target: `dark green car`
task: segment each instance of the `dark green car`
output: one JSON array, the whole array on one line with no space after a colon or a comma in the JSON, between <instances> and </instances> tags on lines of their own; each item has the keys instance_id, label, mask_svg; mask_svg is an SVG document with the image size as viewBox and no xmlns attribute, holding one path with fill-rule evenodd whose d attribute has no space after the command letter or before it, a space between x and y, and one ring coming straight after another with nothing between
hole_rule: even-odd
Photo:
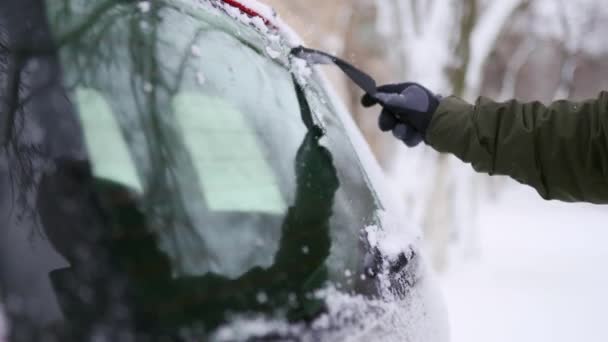
<instances>
[{"instance_id":1,"label":"dark green car","mask_svg":"<svg viewBox=\"0 0 608 342\"><path fill-rule=\"evenodd\" d=\"M140 1L112 0L5 0L0 7L0 70L2 105L0 116L0 218L0 294L8 324L8 341L103 341L328 340L384 338L417 341L441 340L444 316L430 289L415 239L403 239L398 250L383 248L387 222L408 222L397 217L386 220L388 201L373 174L380 172L351 119L339 108L318 73L288 54L292 45L276 18L256 12L261 5L231 1L177 0ZM398 228L408 237L416 234L406 225Z\"/></svg>"}]
</instances>

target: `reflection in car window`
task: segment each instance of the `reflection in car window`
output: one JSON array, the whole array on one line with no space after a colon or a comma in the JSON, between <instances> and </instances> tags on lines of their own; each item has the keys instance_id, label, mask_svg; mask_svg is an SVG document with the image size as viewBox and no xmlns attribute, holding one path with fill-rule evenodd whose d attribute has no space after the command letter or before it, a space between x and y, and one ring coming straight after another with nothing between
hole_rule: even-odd
<instances>
[{"instance_id":1,"label":"reflection in car window","mask_svg":"<svg viewBox=\"0 0 608 342\"><path fill-rule=\"evenodd\" d=\"M236 314L261 313L281 315L293 321L310 320L324 311L324 301L312 294L330 284L345 290L362 292L373 281L360 276L364 271L365 246L360 238L361 229L375 222L376 202L342 125L314 91L297 86L286 67L264 55L264 45L272 43L254 30L212 10L209 4L194 5L189 1L153 1L145 12L133 1L109 0L48 0L48 16L60 56L63 83L79 115L86 142L88 160L58 155L43 175L36 198L41 229L70 265L39 275L49 280L64 319L51 321L48 329L69 336L61 341L87 340L105 329L117 334L126 331L145 336L195 336L195 340L206 340L204 335ZM314 115L324 116L324 127L314 126Z\"/></svg>"},{"instance_id":2,"label":"reflection in car window","mask_svg":"<svg viewBox=\"0 0 608 342\"><path fill-rule=\"evenodd\" d=\"M128 186L141 193L142 187L128 148L113 114L107 102L99 93L92 89L78 88L74 94L78 108L88 150L95 176L112 180Z\"/></svg>"},{"instance_id":3,"label":"reflection in car window","mask_svg":"<svg viewBox=\"0 0 608 342\"><path fill-rule=\"evenodd\" d=\"M175 115L188 149L191 153L203 194L209 210L226 211L264 212L272 214L281 214L287 209L277 184L275 175L264 154L256 133L246 121L245 115L227 101L193 92L175 95L174 102Z\"/></svg>"}]
</instances>

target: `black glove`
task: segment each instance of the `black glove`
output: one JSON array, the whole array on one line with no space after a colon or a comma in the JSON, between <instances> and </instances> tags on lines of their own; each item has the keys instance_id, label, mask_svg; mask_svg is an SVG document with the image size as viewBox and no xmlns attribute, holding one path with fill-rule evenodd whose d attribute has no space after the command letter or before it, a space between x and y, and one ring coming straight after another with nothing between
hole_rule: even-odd
<instances>
[{"instance_id":1,"label":"black glove","mask_svg":"<svg viewBox=\"0 0 608 342\"><path fill-rule=\"evenodd\" d=\"M419 84L418 83L407 83L383 85L377 89L377 93L364 95L361 102L363 106L369 107L380 104L383 108L379 118L379 127L383 132L392 131L394 136L404 142L407 146L412 147L416 146L423 141L428 127L435 111L439 105L440 97L434 94Z\"/></svg>"}]
</instances>

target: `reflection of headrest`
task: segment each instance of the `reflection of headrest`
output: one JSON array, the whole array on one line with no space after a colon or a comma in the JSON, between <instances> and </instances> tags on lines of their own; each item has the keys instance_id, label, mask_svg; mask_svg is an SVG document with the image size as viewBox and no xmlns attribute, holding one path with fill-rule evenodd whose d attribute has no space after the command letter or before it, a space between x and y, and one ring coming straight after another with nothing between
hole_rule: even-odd
<instances>
[{"instance_id":1,"label":"reflection of headrest","mask_svg":"<svg viewBox=\"0 0 608 342\"><path fill-rule=\"evenodd\" d=\"M122 134L122 130L113 112L104 97L95 90L88 88L80 88L76 90L75 96L81 121L83 127L88 153L96 176L110 180L114 180L135 189L141 193L143 188L137 173L134 161L131 157L129 146Z\"/></svg>"},{"instance_id":2,"label":"reflection of headrest","mask_svg":"<svg viewBox=\"0 0 608 342\"><path fill-rule=\"evenodd\" d=\"M248 120L256 120L255 116L248 117L232 104L220 97L212 97L193 92L177 94L173 101L176 118L197 172L201 188L210 209L216 211L263 212L273 214L283 214L287 208L277 183L277 175L270 164L259 136Z\"/></svg>"},{"instance_id":3,"label":"reflection of headrest","mask_svg":"<svg viewBox=\"0 0 608 342\"><path fill-rule=\"evenodd\" d=\"M91 171L89 163L84 160L76 160L64 158L55 160L55 168L44 173L38 187L36 205L42 226L47 236L57 251L69 260L73 260L76 256L76 244L90 241L89 236L94 236L94 221L98 219L91 207L90 192Z\"/></svg>"},{"instance_id":4,"label":"reflection of headrest","mask_svg":"<svg viewBox=\"0 0 608 342\"><path fill-rule=\"evenodd\" d=\"M135 216L144 217L137 211L136 190L115 181L92 177L89 161L61 158L56 160L54 170L46 172L41 179L38 189L37 206L41 223L45 233L56 250L72 263L83 256L79 254L82 250L90 250L92 246L97 244L110 233L107 221L117 215L122 215L119 219L132 221Z\"/></svg>"},{"instance_id":5,"label":"reflection of headrest","mask_svg":"<svg viewBox=\"0 0 608 342\"><path fill-rule=\"evenodd\" d=\"M93 186L96 196L99 200L104 210L108 210L113 208L136 207L137 205L139 195L135 190L126 185L113 180L95 177L93 182Z\"/></svg>"},{"instance_id":6,"label":"reflection of headrest","mask_svg":"<svg viewBox=\"0 0 608 342\"><path fill-rule=\"evenodd\" d=\"M128 234L139 234L142 232L148 233L146 225L146 218L139 206L139 195L135 190L115 181L101 178L95 178L94 183L95 193L100 202L103 213L109 220L108 225L117 229L111 233L120 235L113 237L121 238Z\"/></svg>"}]
</instances>

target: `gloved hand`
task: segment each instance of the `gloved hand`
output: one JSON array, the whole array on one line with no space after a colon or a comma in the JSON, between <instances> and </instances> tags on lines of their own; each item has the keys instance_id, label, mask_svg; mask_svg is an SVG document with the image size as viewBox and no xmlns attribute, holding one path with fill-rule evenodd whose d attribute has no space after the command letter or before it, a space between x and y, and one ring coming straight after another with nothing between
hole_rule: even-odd
<instances>
[{"instance_id":1,"label":"gloved hand","mask_svg":"<svg viewBox=\"0 0 608 342\"><path fill-rule=\"evenodd\" d=\"M391 84L382 86L377 89L377 93L372 95L368 94L364 95L361 101L363 106L369 107L380 104L383 108L379 118L379 126L381 130L385 132L392 131L394 136L402 141L409 147L414 147L421 143L424 139L428 127L435 111L439 105L440 97L434 94L419 84L407 82L409 83Z\"/></svg>"}]
</instances>

